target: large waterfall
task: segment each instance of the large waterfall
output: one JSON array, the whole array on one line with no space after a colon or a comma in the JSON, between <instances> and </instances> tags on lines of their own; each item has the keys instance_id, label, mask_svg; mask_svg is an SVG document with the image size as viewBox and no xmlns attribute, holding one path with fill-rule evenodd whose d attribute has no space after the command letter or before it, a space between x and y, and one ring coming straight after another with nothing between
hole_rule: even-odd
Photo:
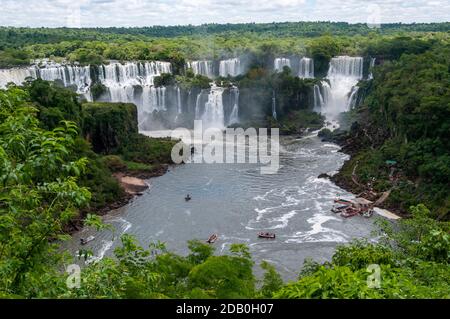
<instances>
[{"instance_id":1,"label":"large waterfall","mask_svg":"<svg viewBox=\"0 0 450 319\"><path fill-rule=\"evenodd\" d=\"M322 101L321 112L326 115L328 119L336 119L337 115L343 112L348 111L351 105L357 91L354 88L358 82L363 76L363 58L361 57L339 56L331 59L326 81L322 81L322 88L321 97ZM318 101L314 104L318 105Z\"/></svg>"},{"instance_id":2,"label":"large waterfall","mask_svg":"<svg viewBox=\"0 0 450 319\"><path fill-rule=\"evenodd\" d=\"M115 62L107 65L103 65L99 66L98 71L99 81L108 89L110 96L110 101L115 102L132 102L145 108L149 107L151 111L165 109L165 97L160 95L165 95L165 89L157 89L153 87L154 83L154 78L164 73L171 73L171 66L169 62L155 61L157 62L147 62L143 63L137 62L127 62L123 64ZM142 97L136 96L135 90L139 86L142 90Z\"/></svg>"},{"instance_id":3,"label":"large waterfall","mask_svg":"<svg viewBox=\"0 0 450 319\"><path fill-rule=\"evenodd\" d=\"M72 86L76 87L77 93L85 95L87 99L90 99L90 87L92 83L89 66L63 65L55 63L47 63L42 68L35 65L25 68L20 68L4 69L0 70L0 88L4 88L7 84L12 82L17 85L21 85L25 80L27 78L37 79L39 78L48 81L61 81L63 85L67 87Z\"/></svg>"},{"instance_id":4,"label":"large waterfall","mask_svg":"<svg viewBox=\"0 0 450 319\"><path fill-rule=\"evenodd\" d=\"M17 85L21 85L25 80L28 77L32 77L30 78L36 79L37 75L36 76L35 68L14 68L10 69L0 69L0 88L5 88L8 83L13 83Z\"/></svg>"},{"instance_id":5,"label":"large waterfall","mask_svg":"<svg viewBox=\"0 0 450 319\"><path fill-rule=\"evenodd\" d=\"M201 61L192 61L187 63L187 67L192 69L193 73L197 75L197 74L205 76L209 78L214 78L214 74L213 63L212 61L203 60Z\"/></svg>"},{"instance_id":6,"label":"large waterfall","mask_svg":"<svg viewBox=\"0 0 450 319\"><path fill-rule=\"evenodd\" d=\"M217 128L222 129L225 127L224 118L225 120L225 115L223 101L223 96L224 88L216 86L217 85L212 85L208 97L208 99L204 107L204 111L200 118L203 122L203 128Z\"/></svg>"},{"instance_id":7,"label":"large waterfall","mask_svg":"<svg viewBox=\"0 0 450 319\"><path fill-rule=\"evenodd\" d=\"M226 77L230 76L234 77L240 75L242 71L241 66L241 62L239 58L235 58L231 59L225 60L220 61L219 70L219 75L222 77Z\"/></svg>"},{"instance_id":8,"label":"large waterfall","mask_svg":"<svg viewBox=\"0 0 450 319\"><path fill-rule=\"evenodd\" d=\"M127 62L123 64L115 62L105 65L98 66L98 81L105 86L108 91L108 96L106 100L114 102L132 102L146 110L158 110L165 109L165 88L154 88L154 78L164 73L171 73L171 63L157 61L155 62ZM42 66L35 65L25 68L17 68L0 70L0 87L5 87L7 83L12 82L18 85L24 82L27 77L34 79L42 79L48 81L61 81L65 87L75 86L78 93L83 95L89 100L91 100L90 88L93 83L90 66L83 66L52 63L47 63Z\"/></svg>"},{"instance_id":9,"label":"large waterfall","mask_svg":"<svg viewBox=\"0 0 450 319\"><path fill-rule=\"evenodd\" d=\"M202 119L206 127L223 127L237 123L249 115L246 109L239 110L239 98L246 102L247 96L246 92L240 97L239 89L235 86L224 88L213 84L210 89L189 88L189 95L182 86L155 86L155 77L172 72L170 63L158 61L118 63L113 61L99 66L88 66L61 64L52 62L38 63L29 67L0 70L0 87L5 87L10 81L19 85L28 77L35 79L39 78L50 81L57 81L85 96L88 100L92 100L91 87L101 83L104 87L103 93L94 95L95 100L104 101L135 103L138 109L139 122L144 130L159 127L170 128L174 123L189 126L193 119ZM314 110L323 113L330 120L336 119L337 115L354 107L358 99L358 81L363 78L363 57L338 56L331 59L327 76L323 81L313 87ZM312 58L303 57L298 59L278 58L273 61L275 70L281 70L285 66L293 66L300 78L314 78L314 62ZM244 71L239 57L220 61L219 72L221 76L237 76ZM193 69L194 73L213 77L214 65L213 61L190 61L186 66ZM277 98L275 90L272 96L272 106L271 115L277 119ZM371 59L369 72L373 67L375 60Z\"/></svg>"},{"instance_id":10,"label":"large waterfall","mask_svg":"<svg viewBox=\"0 0 450 319\"><path fill-rule=\"evenodd\" d=\"M286 66L290 68L291 68L291 64L290 59L286 58L276 58L274 61L274 70L278 72L284 71L283 70L283 68Z\"/></svg>"},{"instance_id":11,"label":"large waterfall","mask_svg":"<svg viewBox=\"0 0 450 319\"><path fill-rule=\"evenodd\" d=\"M314 78L314 60L310 58L304 57L302 57L299 62L299 71L298 76L301 78Z\"/></svg>"}]
</instances>

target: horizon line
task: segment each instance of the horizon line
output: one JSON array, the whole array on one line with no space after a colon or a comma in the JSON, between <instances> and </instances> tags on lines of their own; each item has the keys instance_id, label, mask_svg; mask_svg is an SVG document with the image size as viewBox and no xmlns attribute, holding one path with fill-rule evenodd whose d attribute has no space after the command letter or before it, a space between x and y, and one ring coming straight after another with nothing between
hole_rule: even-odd
<instances>
[{"instance_id":1,"label":"horizon line","mask_svg":"<svg viewBox=\"0 0 450 319\"><path fill-rule=\"evenodd\" d=\"M367 22L355 22L341 21L319 20L316 21L301 20L297 21L288 21L256 22L240 22L234 23L230 22L226 23L219 23L213 22L197 24L184 24L162 25L154 24L156 25L138 26L82 26L78 27L61 25L62 26L22 26L4 25L0 25L0 28L27 29L98 29L132 29L155 28L187 27L199 27L213 25L247 25L252 24L257 25L261 25L299 23L307 23L318 24L323 23L336 24L340 24L344 23L350 25L367 25ZM428 22L400 22L395 22L379 23L380 26L387 25L394 25L398 24L407 26L410 25L419 25L442 24L450 23L450 21Z\"/></svg>"}]
</instances>

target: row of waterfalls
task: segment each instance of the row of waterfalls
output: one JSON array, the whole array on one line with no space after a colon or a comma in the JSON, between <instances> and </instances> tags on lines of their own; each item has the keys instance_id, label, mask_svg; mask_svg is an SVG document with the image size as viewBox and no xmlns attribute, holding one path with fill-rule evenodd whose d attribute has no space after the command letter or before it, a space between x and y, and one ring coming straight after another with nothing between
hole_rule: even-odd
<instances>
[{"instance_id":1,"label":"row of waterfalls","mask_svg":"<svg viewBox=\"0 0 450 319\"><path fill-rule=\"evenodd\" d=\"M218 62L218 64L213 61L209 60L203 60L193 61L187 62L186 67L191 69L195 75L202 75L212 79L216 78L217 76L224 77L235 77L245 73L245 68L240 58L231 58L233 59L222 60Z\"/></svg>"},{"instance_id":2,"label":"row of waterfalls","mask_svg":"<svg viewBox=\"0 0 450 319\"><path fill-rule=\"evenodd\" d=\"M195 75L202 75L212 79L216 78L217 76L224 77L229 77L227 76L235 77L244 73L245 73L246 69L240 58L234 58L232 59L222 60L217 62L210 60L200 60L187 62L186 67L192 70ZM314 78L314 62L312 58L304 57L300 57L295 63L289 58L275 58L273 69L277 72L281 72L285 66L289 67L291 69L295 69L295 73L301 78Z\"/></svg>"},{"instance_id":3,"label":"row of waterfalls","mask_svg":"<svg viewBox=\"0 0 450 319\"><path fill-rule=\"evenodd\" d=\"M134 103L138 108L139 123L142 129L153 129L155 124L154 113L166 113L164 127L170 127L192 123L194 119L202 119L207 126L223 128L234 123L238 123L240 114L239 106L240 96L237 86L221 87L213 83L210 89L184 89L178 86L173 87L155 86L154 78L165 73L173 73L170 62L155 61L143 62L127 62L123 63L112 61L108 64L97 66L84 66L53 63L55 62L38 63L25 68L17 68L0 70L0 88L11 82L20 85L26 78L58 81L66 87L71 87L88 101L101 101ZM358 91L357 82L363 78L363 57L338 56L331 59L327 76L318 84L314 85L312 94L315 111L323 113L329 118L334 118L340 113L348 110L355 105ZM282 71L285 66L291 67L296 66L296 74L299 78L308 79L314 78L314 62L312 58L302 57L293 62L293 58L275 58L273 67L276 72ZM235 77L245 72L239 57L218 62L219 75L225 77ZM201 74L211 78L215 78L215 67L213 61L189 61L186 66L196 74ZM277 101L276 92L272 91L272 117L277 118ZM100 95L94 97L91 90L94 84L101 84L104 89ZM370 63L371 68L376 61L372 59ZM367 78L372 78L372 72Z\"/></svg>"},{"instance_id":4,"label":"row of waterfalls","mask_svg":"<svg viewBox=\"0 0 450 319\"><path fill-rule=\"evenodd\" d=\"M309 78L314 78L314 62L312 58L302 57L298 59L296 67L293 64L290 58L276 58L274 61L274 71L281 72L285 66L289 67L291 69L297 70L297 76L304 79Z\"/></svg>"}]
</instances>

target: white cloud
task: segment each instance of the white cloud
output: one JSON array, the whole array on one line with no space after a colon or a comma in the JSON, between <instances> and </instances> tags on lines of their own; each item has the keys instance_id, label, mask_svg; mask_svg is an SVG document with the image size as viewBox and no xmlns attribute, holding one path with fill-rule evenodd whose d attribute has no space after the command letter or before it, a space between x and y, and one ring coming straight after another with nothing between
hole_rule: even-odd
<instances>
[{"instance_id":1,"label":"white cloud","mask_svg":"<svg viewBox=\"0 0 450 319\"><path fill-rule=\"evenodd\" d=\"M410 0L375 0L371 1L357 0L273 0L269 1L253 0L242 1L238 0L106 0L0 0L0 25L17 26L42 26L51 27L77 25L84 27L107 26L137 26L198 24L214 22L218 23L292 21L327 21L366 22L371 19L369 7L379 7L379 22L383 23L394 22L437 22L450 21L450 0L434 0L430 1Z\"/></svg>"}]
</instances>

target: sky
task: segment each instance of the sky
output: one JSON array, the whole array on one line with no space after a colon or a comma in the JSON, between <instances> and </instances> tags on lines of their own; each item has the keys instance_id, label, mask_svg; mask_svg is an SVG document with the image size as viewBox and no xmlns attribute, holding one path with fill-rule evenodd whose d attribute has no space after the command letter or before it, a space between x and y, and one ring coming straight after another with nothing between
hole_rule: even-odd
<instances>
[{"instance_id":1,"label":"sky","mask_svg":"<svg viewBox=\"0 0 450 319\"><path fill-rule=\"evenodd\" d=\"M5 26L54 27L104 27L113 26L120 27L166 25L177 25L213 23L271 22L296 21L341 21L353 23L360 22L374 24L396 22L450 22L450 0L432 0L428 1L412 0L374 0L370 1L358 0L0 0L0 25Z\"/></svg>"}]
</instances>

